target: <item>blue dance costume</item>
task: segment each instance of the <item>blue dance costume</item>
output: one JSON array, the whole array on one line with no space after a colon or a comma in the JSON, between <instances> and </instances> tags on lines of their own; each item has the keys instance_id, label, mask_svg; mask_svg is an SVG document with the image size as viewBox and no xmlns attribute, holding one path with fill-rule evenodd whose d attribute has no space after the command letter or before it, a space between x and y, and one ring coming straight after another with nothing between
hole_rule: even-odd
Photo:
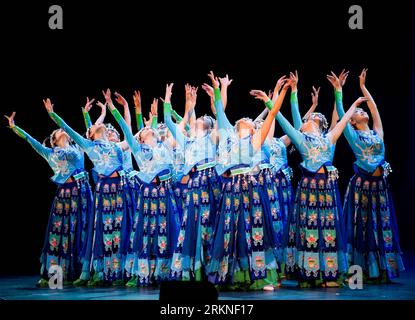
<instances>
[{"instance_id":1,"label":"blue dance costume","mask_svg":"<svg viewBox=\"0 0 415 320\"><path fill-rule=\"evenodd\" d=\"M230 172L229 176L223 177L223 191L215 224L213 240L211 248L211 259L207 268L210 281L216 284L229 286L229 289L249 286L253 289L261 289L268 284L277 285L278 254L277 249L278 245L275 241L275 237L269 204L269 198L261 184L266 178L261 170L257 172L252 172L252 159L256 157L253 148L251 136L240 138L226 117L221 100L220 90L215 88L215 105L217 113L218 128L220 136L218 151L218 159L216 169L219 175Z\"/></svg>"},{"instance_id":2,"label":"blue dance costume","mask_svg":"<svg viewBox=\"0 0 415 320\"><path fill-rule=\"evenodd\" d=\"M275 116L282 128L300 153L303 160L301 164L302 176L298 184L292 213L288 218L286 230L286 240L284 244L285 274L295 274L300 282L310 282L316 285L320 280L342 282L342 275L346 272L347 264L345 253L345 245L343 235L342 210L337 183L337 170L332 165L335 147L325 134L318 135L303 133L292 126L280 112ZM298 110L292 110L298 114L293 119L301 119ZM295 126L301 128L301 122ZM325 172L319 172L322 167Z\"/></svg>"},{"instance_id":3,"label":"blue dance costume","mask_svg":"<svg viewBox=\"0 0 415 320\"><path fill-rule=\"evenodd\" d=\"M344 134L356 158L354 165L355 175L351 178L346 192L344 206L344 214L346 226L347 250L349 264L361 266L366 278L388 280L398 276L400 271L404 270L401 254L396 216L392 196L387 179L391 166L385 161L385 149L383 140L374 130L366 131L355 130L348 122ZM342 92L335 91L336 106L340 119L345 114L342 101ZM380 167L380 174L376 176L374 172Z\"/></svg>"},{"instance_id":4,"label":"blue dance costume","mask_svg":"<svg viewBox=\"0 0 415 320\"><path fill-rule=\"evenodd\" d=\"M92 253L94 277L94 281L107 283L118 284L126 279L124 268L130 230L133 209L131 203L128 199L130 192L126 177L123 171L123 152L119 144L99 139L92 141L84 138L66 124L55 112L48 113L58 126L65 130L68 134L86 153L94 165L94 169L98 176L96 183L94 196L95 206L95 229L93 235L93 241L89 241L88 245L92 246Z\"/></svg>"},{"instance_id":5,"label":"blue dance costume","mask_svg":"<svg viewBox=\"0 0 415 320\"><path fill-rule=\"evenodd\" d=\"M164 117L166 125L171 132L180 150L183 150L184 161L184 165L182 169L182 175L189 175L186 196L184 204L183 216L171 267L171 279L188 280L190 279L201 280L204 273L204 269L210 258L209 253L212 235L212 230L215 220L220 192L220 181L215 169L216 161L216 146L209 133L201 137L196 137L190 138L184 135L172 120L171 107L170 103L164 103ZM178 176L178 181L182 178Z\"/></svg>"},{"instance_id":6,"label":"blue dance costume","mask_svg":"<svg viewBox=\"0 0 415 320\"><path fill-rule=\"evenodd\" d=\"M151 146L138 143L120 113L115 109L111 111L121 128L140 170L138 176L142 183L136 209L138 211L134 237L130 241L134 253L133 264L133 274L137 277L133 281L138 285L147 285L156 283L169 277L171 261L178 235L179 215L172 187L172 156L168 147L162 142L158 141L155 146Z\"/></svg>"},{"instance_id":7,"label":"blue dance costume","mask_svg":"<svg viewBox=\"0 0 415 320\"><path fill-rule=\"evenodd\" d=\"M44 146L19 127L15 126L11 129L19 136L28 142L33 148L38 153L46 160L55 174L51 179L58 186L52 206L46 231L44 243L40 260L41 264L41 274L43 279L48 279L48 272L51 266L56 265L60 266L63 271L64 280L70 282L78 279L89 280L89 270L90 260L87 250L88 237L93 226L93 201L87 173L84 169L84 155L81 149L75 145L70 145L65 148L56 147L50 148Z\"/></svg>"}]
</instances>

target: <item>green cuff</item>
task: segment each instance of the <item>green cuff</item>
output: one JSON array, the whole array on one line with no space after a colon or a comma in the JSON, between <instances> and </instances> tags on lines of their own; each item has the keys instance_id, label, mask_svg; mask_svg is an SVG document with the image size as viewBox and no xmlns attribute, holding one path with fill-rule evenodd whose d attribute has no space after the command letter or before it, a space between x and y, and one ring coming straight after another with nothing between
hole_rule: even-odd
<instances>
[{"instance_id":1,"label":"green cuff","mask_svg":"<svg viewBox=\"0 0 415 320\"><path fill-rule=\"evenodd\" d=\"M144 126L143 118L141 113L137 114L136 113L136 118L137 126L138 130L141 130Z\"/></svg>"},{"instance_id":2,"label":"green cuff","mask_svg":"<svg viewBox=\"0 0 415 320\"><path fill-rule=\"evenodd\" d=\"M298 100L297 91L293 92L292 91L290 98L290 102L293 103L298 103Z\"/></svg>"},{"instance_id":3,"label":"green cuff","mask_svg":"<svg viewBox=\"0 0 415 320\"><path fill-rule=\"evenodd\" d=\"M158 121L158 117L156 116L154 116L152 120L151 127L156 129L157 127Z\"/></svg>"},{"instance_id":4,"label":"green cuff","mask_svg":"<svg viewBox=\"0 0 415 320\"><path fill-rule=\"evenodd\" d=\"M24 138L26 137L23 130L17 126L16 125L12 128L11 128L19 137Z\"/></svg>"},{"instance_id":5,"label":"green cuff","mask_svg":"<svg viewBox=\"0 0 415 320\"><path fill-rule=\"evenodd\" d=\"M272 110L273 106L272 100L267 100L269 101L265 102L266 107L270 110Z\"/></svg>"},{"instance_id":6,"label":"green cuff","mask_svg":"<svg viewBox=\"0 0 415 320\"><path fill-rule=\"evenodd\" d=\"M214 100L217 101L221 100L221 92L219 88L214 88Z\"/></svg>"},{"instance_id":7,"label":"green cuff","mask_svg":"<svg viewBox=\"0 0 415 320\"><path fill-rule=\"evenodd\" d=\"M183 116L182 118L175 110L172 110L172 115L176 121L177 122L181 122L183 120Z\"/></svg>"},{"instance_id":8,"label":"green cuff","mask_svg":"<svg viewBox=\"0 0 415 320\"><path fill-rule=\"evenodd\" d=\"M83 115L86 128L88 129L92 126L92 122L90 117L89 112L85 111L85 110L83 107L82 110Z\"/></svg>"},{"instance_id":9,"label":"green cuff","mask_svg":"<svg viewBox=\"0 0 415 320\"><path fill-rule=\"evenodd\" d=\"M61 126L61 118L54 112L50 112L49 115L54 122L59 126Z\"/></svg>"},{"instance_id":10,"label":"green cuff","mask_svg":"<svg viewBox=\"0 0 415 320\"><path fill-rule=\"evenodd\" d=\"M119 111L115 108L112 110L111 111L111 112L116 120L119 121L122 119L122 116Z\"/></svg>"},{"instance_id":11,"label":"green cuff","mask_svg":"<svg viewBox=\"0 0 415 320\"><path fill-rule=\"evenodd\" d=\"M335 99L338 100L342 100L342 91L339 91L335 90Z\"/></svg>"}]
</instances>

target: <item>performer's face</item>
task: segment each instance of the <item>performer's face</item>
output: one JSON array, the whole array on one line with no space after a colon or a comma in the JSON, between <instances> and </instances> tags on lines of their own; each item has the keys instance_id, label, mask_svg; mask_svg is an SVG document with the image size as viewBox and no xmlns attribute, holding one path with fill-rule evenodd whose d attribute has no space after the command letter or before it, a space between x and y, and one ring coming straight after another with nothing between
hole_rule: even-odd
<instances>
[{"instance_id":1,"label":"performer's face","mask_svg":"<svg viewBox=\"0 0 415 320\"><path fill-rule=\"evenodd\" d=\"M92 125L89 131L89 135L91 139L91 140L95 140L101 138L105 136L106 128L104 124L95 124L93 125Z\"/></svg>"},{"instance_id":2,"label":"performer's face","mask_svg":"<svg viewBox=\"0 0 415 320\"><path fill-rule=\"evenodd\" d=\"M245 118L243 118L239 120L237 124L237 130L240 136L243 137L248 136L246 135L251 135L253 134L255 130L255 126L253 121L249 119Z\"/></svg>"},{"instance_id":3,"label":"performer's face","mask_svg":"<svg viewBox=\"0 0 415 320\"><path fill-rule=\"evenodd\" d=\"M59 130L58 129L54 135L54 144L57 146L61 147L68 143L69 141L69 137L67 133L64 130L60 129Z\"/></svg>"},{"instance_id":4,"label":"performer's face","mask_svg":"<svg viewBox=\"0 0 415 320\"><path fill-rule=\"evenodd\" d=\"M154 145L157 141L153 131L150 129L144 129L140 134L140 143L141 143L149 145Z\"/></svg>"},{"instance_id":5,"label":"performer's face","mask_svg":"<svg viewBox=\"0 0 415 320\"><path fill-rule=\"evenodd\" d=\"M106 133L109 141L116 143L120 142L120 139L118 135L115 131L111 130L107 130L107 132Z\"/></svg>"},{"instance_id":6,"label":"performer's face","mask_svg":"<svg viewBox=\"0 0 415 320\"><path fill-rule=\"evenodd\" d=\"M352 125L366 123L368 123L369 120L369 116L367 112L360 108L356 108L356 109L350 121Z\"/></svg>"}]
</instances>

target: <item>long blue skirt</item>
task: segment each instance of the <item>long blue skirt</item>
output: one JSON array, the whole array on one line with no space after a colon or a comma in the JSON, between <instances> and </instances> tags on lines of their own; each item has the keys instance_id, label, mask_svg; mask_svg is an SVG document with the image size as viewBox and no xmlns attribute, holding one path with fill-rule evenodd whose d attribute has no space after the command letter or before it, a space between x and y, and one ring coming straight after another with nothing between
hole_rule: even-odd
<instances>
[{"instance_id":1,"label":"long blue skirt","mask_svg":"<svg viewBox=\"0 0 415 320\"><path fill-rule=\"evenodd\" d=\"M125 280L129 280L133 274L133 270L134 262L135 255L133 249L133 245L135 234L139 219L139 211L137 208L140 202L140 191L142 183L138 177L134 176L128 180L129 188L130 191L127 199L130 207L134 208L132 216L131 227L129 235L129 240L127 249L127 253L125 257L125 263L123 263L124 267L125 275Z\"/></svg>"},{"instance_id":2,"label":"long blue skirt","mask_svg":"<svg viewBox=\"0 0 415 320\"><path fill-rule=\"evenodd\" d=\"M182 221L177 241L177 245L173 256L171 268L171 279L178 280L201 280L204 267L209 262L210 258L209 254L213 230L219 202L221 187L219 178L214 168L192 172L188 182L187 193Z\"/></svg>"},{"instance_id":3,"label":"long blue skirt","mask_svg":"<svg viewBox=\"0 0 415 320\"><path fill-rule=\"evenodd\" d=\"M90 261L85 261L84 259L88 241L88 230L93 221L92 193L87 179L77 182L66 183L58 186L52 206L46 231L44 243L40 260L42 278L48 279L48 272L51 266L56 265L61 267L63 272L64 280L71 281L78 279L81 275L83 266L88 269Z\"/></svg>"},{"instance_id":4,"label":"long blue skirt","mask_svg":"<svg viewBox=\"0 0 415 320\"><path fill-rule=\"evenodd\" d=\"M393 201L388 182L383 176L375 177L363 171L362 169L355 167L355 174L351 179L348 186L345 198L344 207L344 213L346 225L347 245L348 260L350 265L357 265L361 266L366 277L371 278L378 278L382 276L382 273L386 273L387 278L390 279L398 276L400 271L404 270L399 241L398 229Z\"/></svg>"},{"instance_id":5,"label":"long blue skirt","mask_svg":"<svg viewBox=\"0 0 415 320\"><path fill-rule=\"evenodd\" d=\"M119 280L126 280L124 274L124 264L128 248L129 238L132 216L134 209L130 206L133 203L129 197L130 193L129 187L125 180L119 177L100 177L97 182L95 190L95 224L93 250L93 269L100 279L107 283Z\"/></svg>"},{"instance_id":6,"label":"long blue skirt","mask_svg":"<svg viewBox=\"0 0 415 320\"><path fill-rule=\"evenodd\" d=\"M178 212L179 210L179 221L181 224L183 217L183 213L185 209L186 197L187 197L188 189L188 183L183 183L180 181L178 181L174 183L174 193L176 201Z\"/></svg>"},{"instance_id":7,"label":"long blue skirt","mask_svg":"<svg viewBox=\"0 0 415 320\"><path fill-rule=\"evenodd\" d=\"M209 281L215 284L224 285L233 285L241 287L252 284L257 280L265 279L278 270L278 256L277 249L278 245L275 241L275 233L270 209L269 198L264 188L260 183L261 176L238 175L231 178L223 178L224 185L215 224L213 240L211 247L211 259L206 269L209 276Z\"/></svg>"},{"instance_id":8,"label":"long blue skirt","mask_svg":"<svg viewBox=\"0 0 415 320\"><path fill-rule=\"evenodd\" d=\"M291 213L293 209L294 203L294 191L291 182L281 170L277 171L279 172L274 172L272 176L273 181L278 195L278 202L280 207L282 218L284 229L287 223L288 218Z\"/></svg>"},{"instance_id":9,"label":"long blue skirt","mask_svg":"<svg viewBox=\"0 0 415 320\"><path fill-rule=\"evenodd\" d=\"M134 255L132 274L137 276L137 286L143 286L155 284L161 281L168 279L170 271L171 260L177 240L179 224L179 215L175 198L171 184L171 180L158 183L143 183L140 188L140 197L137 203L138 219L133 240L132 247Z\"/></svg>"},{"instance_id":10,"label":"long blue skirt","mask_svg":"<svg viewBox=\"0 0 415 320\"><path fill-rule=\"evenodd\" d=\"M342 209L338 187L336 181L328 181L326 173L312 173L303 169L303 174L298 184L293 210L288 219L285 234L284 248L285 274L295 275L299 281L313 281L317 280L330 281L340 280L347 270L346 249L343 224Z\"/></svg>"}]
</instances>

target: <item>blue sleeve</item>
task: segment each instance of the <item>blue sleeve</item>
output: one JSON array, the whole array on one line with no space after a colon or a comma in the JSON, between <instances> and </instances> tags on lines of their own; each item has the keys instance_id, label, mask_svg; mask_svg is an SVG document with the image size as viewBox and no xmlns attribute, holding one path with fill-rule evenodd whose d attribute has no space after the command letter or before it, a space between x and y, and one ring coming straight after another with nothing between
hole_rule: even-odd
<instances>
[{"instance_id":1,"label":"blue sleeve","mask_svg":"<svg viewBox=\"0 0 415 320\"><path fill-rule=\"evenodd\" d=\"M345 130L343 132L350 146L354 146L354 142L357 138L357 135L355 131L350 123L347 123ZM336 109L340 120L345 114L345 110L344 112L342 97L342 92L336 90L335 93L335 97Z\"/></svg>"},{"instance_id":2,"label":"blue sleeve","mask_svg":"<svg viewBox=\"0 0 415 320\"><path fill-rule=\"evenodd\" d=\"M117 109L114 109L110 111L120 126L122 130L126 140L136 160L138 166L142 168L143 162L140 156L141 149L138 142L136 140L131 131L129 127L122 116Z\"/></svg>"},{"instance_id":3,"label":"blue sleeve","mask_svg":"<svg viewBox=\"0 0 415 320\"><path fill-rule=\"evenodd\" d=\"M278 112L276 118L278 122L287 136L288 136L297 149L300 151L302 150L302 145L304 137L303 136L300 131L296 130L282 114L281 112Z\"/></svg>"},{"instance_id":4,"label":"blue sleeve","mask_svg":"<svg viewBox=\"0 0 415 320\"><path fill-rule=\"evenodd\" d=\"M294 126L295 129L299 130L302 126L303 124L299 110L298 99L297 95L297 91L291 93L290 101L291 103L291 110Z\"/></svg>"},{"instance_id":5,"label":"blue sleeve","mask_svg":"<svg viewBox=\"0 0 415 320\"><path fill-rule=\"evenodd\" d=\"M63 119L59 117L56 113L53 112L49 113L49 114L52 120L70 136L75 142L77 144L83 149L85 149L91 145L92 143L91 141L85 138L78 133L66 124Z\"/></svg>"},{"instance_id":6,"label":"blue sleeve","mask_svg":"<svg viewBox=\"0 0 415 320\"><path fill-rule=\"evenodd\" d=\"M185 142L186 142L186 138L185 136L181 131L176 124L174 124L172 120L171 105L170 103L164 103L164 121L166 125L172 134L173 137L180 147L184 148Z\"/></svg>"},{"instance_id":7,"label":"blue sleeve","mask_svg":"<svg viewBox=\"0 0 415 320\"><path fill-rule=\"evenodd\" d=\"M302 148L303 136L300 131L294 128L289 122L282 114L281 112L277 112L276 118L285 133L296 147L299 151ZM264 104L268 107L267 108L271 110L273 108L273 104L271 100L269 100Z\"/></svg>"},{"instance_id":8,"label":"blue sleeve","mask_svg":"<svg viewBox=\"0 0 415 320\"><path fill-rule=\"evenodd\" d=\"M221 93L219 88L215 88L214 91L214 101L216 112L216 116L218 124L218 129L220 133L224 133L228 130L233 128L232 124L229 121L224 111L223 105L221 97ZM225 138L223 135L221 139Z\"/></svg>"},{"instance_id":9,"label":"blue sleeve","mask_svg":"<svg viewBox=\"0 0 415 320\"><path fill-rule=\"evenodd\" d=\"M12 129L17 135L27 141L37 153L47 160L50 153L52 152L51 149L44 146L39 142L22 129L15 125Z\"/></svg>"}]
</instances>

